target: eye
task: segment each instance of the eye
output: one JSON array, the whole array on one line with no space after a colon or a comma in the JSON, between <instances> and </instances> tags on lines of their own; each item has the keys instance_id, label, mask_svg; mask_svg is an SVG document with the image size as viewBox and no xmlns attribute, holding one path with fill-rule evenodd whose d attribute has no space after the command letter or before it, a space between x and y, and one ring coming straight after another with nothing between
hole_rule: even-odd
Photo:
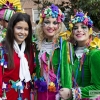
<instances>
[{"instance_id":1,"label":"eye","mask_svg":"<svg viewBox=\"0 0 100 100\"><path fill-rule=\"evenodd\" d=\"M89 27L85 26L81 26L82 29L87 29Z\"/></svg>"},{"instance_id":2,"label":"eye","mask_svg":"<svg viewBox=\"0 0 100 100\"><path fill-rule=\"evenodd\" d=\"M47 20L47 21L42 22L45 24L50 24L50 21Z\"/></svg>"},{"instance_id":3,"label":"eye","mask_svg":"<svg viewBox=\"0 0 100 100\"><path fill-rule=\"evenodd\" d=\"M24 29L27 31L30 29L26 28Z\"/></svg>"},{"instance_id":4,"label":"eye","mask_svg":"<svg viewBox=\"0 0 100 100\"><path fill-rule=\"evenodd\" d=\"M20 29L23 27L18 26L15 28Z\"/></svg>"},{"instance_id":5,"label":"eye","mask_svg":"<svg viewBox=\"0 0 100 100\"><path fill-rule=\"evenodd\" d=\"M73 30L77 30L78 28L79 27L75 26L74 25Z\"/></svg>"},{"instance_id":6,"label":"eye","mask_svg":"<svg viewBox=\"0 0 100 100\"><path fill-rule=\"evenodd\" d=\"M56 25L59 23L56 21L54 21L53 24Z\"/></svg>"}]
</instances>

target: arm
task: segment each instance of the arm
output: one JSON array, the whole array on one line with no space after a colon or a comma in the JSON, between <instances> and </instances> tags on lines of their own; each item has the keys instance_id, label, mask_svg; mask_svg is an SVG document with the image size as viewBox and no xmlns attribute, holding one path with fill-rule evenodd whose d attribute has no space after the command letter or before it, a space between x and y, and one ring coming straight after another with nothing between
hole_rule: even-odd
<instances>
[{"instance_id":1,"label":"arm","mask_svg":"<svg viewBox=\"0 0 100 100\"><path fill-rule=\"evenodd\" d=\"M62 47L61 56L61 64L60 68L61 74L61 84L63 88L67 87L65 88L71 88L72 86L72 66L71 68L70 63L68 59L69 59L69 54L70 56L69 49L69 45L68 47L69 43L68 42L64 40L62 43Z\"/></svg>"},{"instance_id":2,"label":"arm","mask_svg":"<svg viewBox=\"0 0 100 100\"><path fill-rule=\"evenodd\" d=\"M91 79L90 83L91 85L84 87L79 87L71 90L73 90L73 97L77 97L74 95L78 95L79 94L75 94L75 90L76 92L78 89L80 97L82 98L86 98L95 97L95 96L96 95L97 96L96 94L98 93L95 93L95 95L94 95L90 95L89 92L91 91L95 91L93 90L98 91L99 89L99 96L100 94L100 73L99 75L100 71L100 50L95 50L91 52L89 56L89 66L91 74Z\"/></svg>"},{"instance_id":3,"label":"arm","mask_svg":"<svg viewBox=\"0 0 100 100\"><path fill-rule=\"evenodd\" d=\"M83 87L80 87L72 88L72 90L67 88L62 88L59 92L62 98L67 99L72 97L73 95L73 100L78 100L84 98L88 98L97 97L97 95L96 94L99 93L100 96L100 76L99 72L100 74L100 50L94 50L94 51L90 53L89 58L89 66L91 74L91 79L90 83L91 85ZM99 91L99 92L95 93L95 94L96 95L91 95L90 96L89 91L93 91L91 90L95 91L93 90L97 91L95 90Z\"/></svg>"}]
</instances>

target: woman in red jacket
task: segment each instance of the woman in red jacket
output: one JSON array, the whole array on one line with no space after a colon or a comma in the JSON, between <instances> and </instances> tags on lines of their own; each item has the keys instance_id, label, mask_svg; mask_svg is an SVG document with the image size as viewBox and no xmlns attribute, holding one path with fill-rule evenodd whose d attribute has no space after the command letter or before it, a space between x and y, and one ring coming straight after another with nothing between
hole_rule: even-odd
<instances>
[{"instance_id":1,"label":"woman in red jacket","mask_svg":"<svg viewBox=\"0 0 100 100\"><path fill-rule=\"evenodd\" d=\"M32 48L33 50L32 45L31 39L32 37L32 27L29 14L24 13L17 13L13 15L9 22L7 31L5 39L2 43L1 50L2 54L1 55L1 62L0 69L3 68L2 88L3 92L2 94L0 90L0 96L2 96L2 99L13 100L30 100L30 93L31 89L30 85L31 81L31 75L34 69L33 55Z\"/></svg>"}]
</instances>

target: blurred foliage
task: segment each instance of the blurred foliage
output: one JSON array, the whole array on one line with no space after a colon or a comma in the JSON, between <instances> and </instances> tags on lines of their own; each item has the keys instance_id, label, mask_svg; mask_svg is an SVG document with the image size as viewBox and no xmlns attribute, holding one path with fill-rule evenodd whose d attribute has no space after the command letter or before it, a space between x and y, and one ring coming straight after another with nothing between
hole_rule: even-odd
<instances>
[{"instance_id":1,"label":"blurred foliage","mask_svg":"<svg viewBox=\"0 0 100 100\"><path fill-rule=\"evenodd\" d=\"M94 27L98 28L100 31L100 0L70 0L71 4L71 12L75 11L75 9L81 9L85 12L88 12L89 17L90 16L94 23Z\"/></svg>"},{"instance_id":2,"label":"blurred foliage","mask_svg":"<svg viewBox=\"0 0 100 100\"><path fill-rule=\"evenodd\" d=\"M94 27L98 28L100 31L100 0L69 0L69 2L64 1L63 0L61 4L56 4L62 11L63 12L65 13L65 21L64 22L67 28L68 28L68 23L70 19L70 16L75 14L76 11L80 9L81 9L85 12L83 13L88 12L88 16L90 16L94 23ZM38 4L42 3L43 7L44 7L51 4L52 2L41 0L42 1L38 0L34 0L35 4L37 1L37 5ZM41 9L43 8L38 8Z\"/></svg>"}]
</instances>

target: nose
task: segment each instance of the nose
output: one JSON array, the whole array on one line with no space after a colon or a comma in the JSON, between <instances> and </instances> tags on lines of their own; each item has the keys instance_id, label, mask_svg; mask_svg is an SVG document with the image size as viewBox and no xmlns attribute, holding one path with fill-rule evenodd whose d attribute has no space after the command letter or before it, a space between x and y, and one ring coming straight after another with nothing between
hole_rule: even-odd
<instances>
[{"instance_id":1,"label":"nose","mask_svg":"<svg viewBox=\"0 0 100 100\"><path fill-rule=\"evenodd\" d=\"M53 27L54 26L52 22L51 24L50 22L49 27Z\"/></svg>"},{"instance_id":2,"label":"nose","mask_svg":"<svg viewBox=\"0 0 100 100\"><path fill-rule=\"evenodd\" d=\"M22 28L21 33L24 34L25 32L24 28L23 30Z\"/></svg>"},{"instance_id":3,"label":"nose","mask_svg":"<svg viewBox=\"0 0 100 100\"><path fill-rule=\"evenodd\" d=\"M78 27L78 30L79 32L83 30L82 29L81 27Z\"/></svg>"}]
</instances>

